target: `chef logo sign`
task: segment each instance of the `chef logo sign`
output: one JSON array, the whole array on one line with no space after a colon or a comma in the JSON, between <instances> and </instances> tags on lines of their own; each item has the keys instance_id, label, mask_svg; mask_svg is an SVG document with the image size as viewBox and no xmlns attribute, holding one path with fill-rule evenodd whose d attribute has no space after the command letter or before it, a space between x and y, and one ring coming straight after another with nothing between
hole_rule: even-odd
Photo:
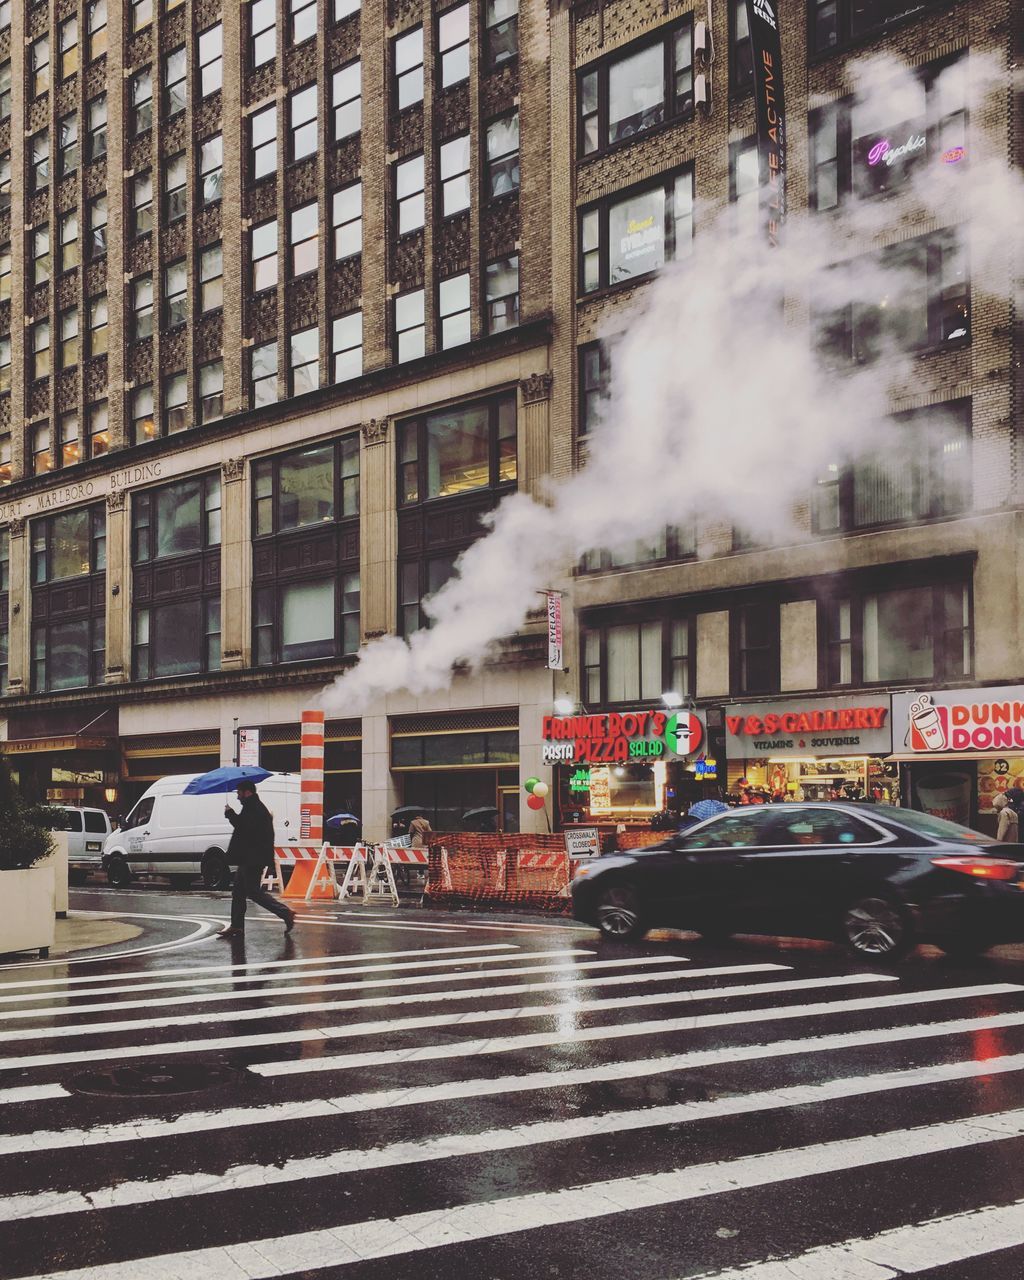
<instances>
[{"instance_id":1,"label":"chef logo sign","mask_svg":"<svg viewBox=\"0 0 1024 1280\"><path fill-rule=\"evenodd\" d=\"M544 716L542 732L542 758L544 763L570 763L580 765L632 762L639 763L691 755L699 750L705 734L703 720L696 714L684 711L672 714L651 710L564 717Z\"/></svg>"}]
</instances>

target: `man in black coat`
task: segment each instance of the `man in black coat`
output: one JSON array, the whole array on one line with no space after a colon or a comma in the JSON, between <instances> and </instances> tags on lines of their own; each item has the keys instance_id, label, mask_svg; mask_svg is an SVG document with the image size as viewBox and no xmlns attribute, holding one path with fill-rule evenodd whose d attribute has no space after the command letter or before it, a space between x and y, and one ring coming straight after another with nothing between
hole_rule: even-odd
<instances>
[{"instance_id":1,"label":"man in black coat","mask_svg":"<svg viewBox=\"0 0 1024 1280\"><path fill-rule=\"evenodd\" d=\"M294 924L294 912L271 896L261 885L264 869L274 865L274 832L272 816L257 794L253 783L243 782L236 788L242 811L237 812L226 804L225 815L234 828L227 852L228 862L237 865L232 894L231 927L220 935L223 939L242 936L248 898L284 920L286 932L290 932Z\"/></svg>"}]
</instances>

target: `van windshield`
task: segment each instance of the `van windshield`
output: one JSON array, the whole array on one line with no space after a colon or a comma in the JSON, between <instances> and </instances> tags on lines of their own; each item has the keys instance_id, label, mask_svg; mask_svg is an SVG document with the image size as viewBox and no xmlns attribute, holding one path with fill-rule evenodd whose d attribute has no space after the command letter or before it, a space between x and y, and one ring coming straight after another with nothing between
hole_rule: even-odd
<instances>
[{"instance_id":1,"label":"van windshield","mask_svg":"<svg viewBox=\"0 0 1024 1280\"><path fill-rule=\"evenodd\" d=\"M143 797L130 812L124 822L124 829L130 829L142 826L149 822L153 812L154 802L154 797Z\"/></svg>"}]
</instances>

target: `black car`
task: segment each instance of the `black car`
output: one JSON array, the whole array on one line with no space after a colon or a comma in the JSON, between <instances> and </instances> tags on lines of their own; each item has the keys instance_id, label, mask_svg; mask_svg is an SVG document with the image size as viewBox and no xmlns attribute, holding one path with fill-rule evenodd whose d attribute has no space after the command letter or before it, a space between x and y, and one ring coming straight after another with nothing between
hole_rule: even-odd
<instances>
[{"instance_id":1,"label":"black car","mask_svg":"<svg viewBox=\"0 0 1024 1280\"><path fill-rule=\"evenodd\" d=\"M574 916L597 926L606 937L628 942L659 926L693 930L710 941L745 933L841 940L859 957L894 959L924 940L961 956L977 954L998 943L1024 940L1024 845L999 844L991 837L916 811L873 804L839 803L791 803L740 808L717 816L655 845L601 858L580 866L572 885Z\"/></svg>"}]
</instances>

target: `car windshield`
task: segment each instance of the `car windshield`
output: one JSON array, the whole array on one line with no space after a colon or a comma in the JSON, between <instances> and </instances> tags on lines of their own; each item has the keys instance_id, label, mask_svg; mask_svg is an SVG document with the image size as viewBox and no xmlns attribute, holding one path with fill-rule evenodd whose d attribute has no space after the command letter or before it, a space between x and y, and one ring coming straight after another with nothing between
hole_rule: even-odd
<instances>
[{"instance_id":1,"label":"car windshield","mask_svg":"<svg viewBox=\"0 0 1024 1280\"><path fill-rule=\"evenodd\" d=\"M887 818L919 834L938 839L975 843L993 843L993 837L953 822L914 810L882 806L877 806L878 817Z\"/></svg>"}]
</instances>

